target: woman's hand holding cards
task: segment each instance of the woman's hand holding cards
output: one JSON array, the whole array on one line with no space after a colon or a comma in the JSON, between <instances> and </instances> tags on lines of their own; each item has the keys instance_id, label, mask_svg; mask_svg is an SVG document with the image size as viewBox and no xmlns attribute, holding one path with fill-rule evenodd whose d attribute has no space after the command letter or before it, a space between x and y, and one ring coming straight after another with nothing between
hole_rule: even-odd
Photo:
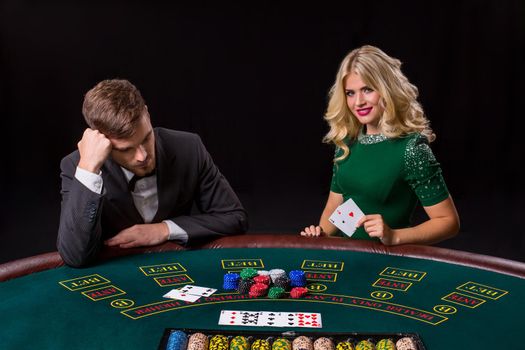
<instances>
[{"instance_id":1,"label":"woman's hand holding cards","mask_svg":"<svg viewBox=\"0 0 525 350\"><path fill-rule=\"evenodd\" d=\"M393 245L397 243L394 240L394 232L384 221L382 215L378 214L370 214L362 216L357 223L357 227L363 226L365 230L370 237L375 237L379 238L382 243L386 245Z\"/></svg>"}]
</instances>

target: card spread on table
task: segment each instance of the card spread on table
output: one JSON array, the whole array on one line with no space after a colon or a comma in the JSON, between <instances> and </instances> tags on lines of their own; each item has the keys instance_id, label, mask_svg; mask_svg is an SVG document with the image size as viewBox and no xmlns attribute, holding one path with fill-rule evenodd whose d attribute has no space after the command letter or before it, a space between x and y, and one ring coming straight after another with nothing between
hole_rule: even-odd
<instances>
[{"instance_id":1,"label":"card spread on table","mask_svg":"<svg viewBox=\"0 0 525 350\"><path fill-rule=\"evenodd\" d=\"M200 298L202 296L198 295L194 295L182 292L178 289L174 289L164 295L163 297L168 298L186 301L190 302L194 302Z\"/></svg>"},{"instance_id":2,"label":"card spread on table","mask_svg":"<svg viewBox=\"0 0 525 350\"><path fill-rule=\"evenodd\" d=\"M189 285L187 285L179 289L173 289L162 297L192 302L194 302L202 296L209 296L216 292L218 289Z\"/></svg>"},{"instance_id":3,"label":"card spread on table","mask_svg":"<svg viewBox=\"0 0 525 350\"><path fill-rule=\"evenodd\" d=\"M206 297L211 295L217 291L217 289L205 287L191 285L187 285L179 289L181 292L193 295L203 296L207 296Z\"/></svg>"},{"instance_id":4,"label":"card spread on table","mask_svg":"<svg viewBox=\"0 0 525 350\"><path fill-rule=\"evenodd\" d=\"M357 223L364 215L364 214L351 198L345 202L336 208L336 209L329 218L329 221L338 228L349 237L353 235L357 227Z\"/></svg>"},{"instance_id":5,"label":"card spread on table","mask_svg":"<svg viewBox=\"0 0 525 350\"><path fill-rule=\"evenodd\" d=\"M220 316L218 325L243 326L276 327L295 327L322 328L321 313L301 312L286 312L264 311L252 311L230 310L222 310Z\"/></svg>"}]
</instances>

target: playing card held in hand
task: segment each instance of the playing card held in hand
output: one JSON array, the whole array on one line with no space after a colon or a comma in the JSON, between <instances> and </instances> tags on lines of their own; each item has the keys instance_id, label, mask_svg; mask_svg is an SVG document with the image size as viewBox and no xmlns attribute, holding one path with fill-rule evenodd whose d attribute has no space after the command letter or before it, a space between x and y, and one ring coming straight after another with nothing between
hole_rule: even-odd
<instances>
[{"instance_id":1,"label":"playing card held in hand","mask_svg":"<svg viewBox=\"0 0 525 350\"><path fill-rule=\"evenodd\" d=\"M336 208L336 209L329 218L329 221L349 237L353 235L357 227L357 223L364 215L364 214L351 198L345 202Z\"/></svg>"}]
</instances>

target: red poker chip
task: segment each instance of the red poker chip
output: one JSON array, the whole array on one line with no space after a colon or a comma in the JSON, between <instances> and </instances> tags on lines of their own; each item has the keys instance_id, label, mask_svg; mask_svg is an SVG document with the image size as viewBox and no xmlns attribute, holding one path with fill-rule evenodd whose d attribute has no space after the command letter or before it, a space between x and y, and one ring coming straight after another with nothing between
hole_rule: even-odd
<instances>
[{"instance_id":1,"label":"red poker chip","mask_svg":"<svg viewBox=\"0 0 525 350\"><path fill-rule=\"evenodd\" d=\"M253 278L253 280L257 283L261 283L267 285L271 284L270 283L270 276L260 275Z\"/></svg>"},{"instance_id":2,"label":"red poker chip","mask_svg":"<svg viewBox=\"0 0 525 350\"><path fill-rule=\"evenodd\" d=\"M268 285L266 285L262 283L255 283L257 284L252 285L250 289L249 294L251 296L261 296L265 295L268 289Z\"/></svg>"},{"instance_id":3,"label":"red poker chip","mask_svg":"<svg viewBox=\"0 0 525 350\"><path fill-rule=\"evenodd\" d=\"M307 288L301 287L294 287L290 292L291 299L292 298L300 298L307 294L308 291Z\"/></svg>"}]
</instances>

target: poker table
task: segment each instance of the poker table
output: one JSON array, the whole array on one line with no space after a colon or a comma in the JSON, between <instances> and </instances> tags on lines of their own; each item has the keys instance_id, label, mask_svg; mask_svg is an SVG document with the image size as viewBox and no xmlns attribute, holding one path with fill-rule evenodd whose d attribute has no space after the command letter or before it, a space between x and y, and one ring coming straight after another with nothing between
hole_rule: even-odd
<instances>
[{"instance_id":1,"label":"poker table","mask_svg":"<svg viewBox=\"0 0 525 350\"><path fill-rule=\"evenodd\" d=\"M72 268L65 266L56 251L0 265L0 312L1 318L0 337L2 349L157 349L165 329L196 329L235 332L297 330L322 334L334 332L384 333L407 332L418 334L427 349L525 349L523 334L525 307L525 264L500 258L435 247L411 245L388 247L376 242L355 241L342 238L308 238L291 235L275 235L250 234L222 238L188 249L169 242L159 246L140 249L107 249L101 255L100 261L87 268ZM238 271L247 267L263 270L279 269L304 271L307 279L308 294L299 299L255 297L222 288L225 273ZM238 310L321 313L323 327L307 329L218 325L220 310ZM162 298L169 291L187 285L204 286L218 289L210 296L191 302Z\"/></svg>"}]
</instances>

